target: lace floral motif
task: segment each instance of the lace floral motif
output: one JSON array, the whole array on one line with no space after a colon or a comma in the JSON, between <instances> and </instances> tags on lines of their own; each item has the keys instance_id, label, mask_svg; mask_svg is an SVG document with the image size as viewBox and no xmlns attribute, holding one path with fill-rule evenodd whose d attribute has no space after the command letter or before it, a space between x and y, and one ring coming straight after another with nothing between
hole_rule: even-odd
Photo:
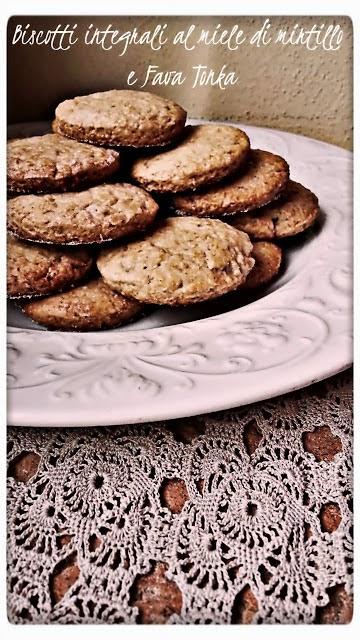
<instances>
[{"instance_id":1,"label":"lace floral motif","mask_svg":"<svg viewBox=\"0 0 360 640\"><path fill-rule=\"evenodd\" d=\"M319 611L328 605L330 590L340 584L348 595L352 589L352 522L351 501L352 409L351 376L347 373L307 390L239 409L182 421L111 428L73 429L9 429L8 536L8 611L12 623L130 623L146 620L142 581L155 574L168 604L161 620L173 623L227 623L238 621L291 623L314 622ZM28 478L18 472L22 459L31 457L34 467ZM247 614L235 614L239 603L248 608Z\"/></svg>"}]
</instances>

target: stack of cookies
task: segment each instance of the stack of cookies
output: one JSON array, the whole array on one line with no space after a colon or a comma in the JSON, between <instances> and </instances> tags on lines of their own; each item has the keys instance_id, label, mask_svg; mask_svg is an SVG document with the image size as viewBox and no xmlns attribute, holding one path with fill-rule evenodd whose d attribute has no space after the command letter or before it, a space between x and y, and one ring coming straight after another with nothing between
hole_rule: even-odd
<instances>
[{"instance_id":1,"label":"stack of cookies","mask_svg":"<svg viewBox=\"0 0 360 640\"><path fill-rule=\"evenodd\" d=\"M319 211L317 197L303 186L289 179L289 167L284 159L268 151L251 149L247 135L237 127L217 124L186 126L186 112L174 102L149 93L126 90L112 90L64 101L56 108L53 133L8 142L8 296L17 300L22 311L36 322L52 329L84 331L111 328L130 322L156 305L187 305L213 299L235 290L239 290L239 303L250 291L267 285L281 271L282 249L278 240L301 233L315 222Z\"/></svg>"}]
</instances>

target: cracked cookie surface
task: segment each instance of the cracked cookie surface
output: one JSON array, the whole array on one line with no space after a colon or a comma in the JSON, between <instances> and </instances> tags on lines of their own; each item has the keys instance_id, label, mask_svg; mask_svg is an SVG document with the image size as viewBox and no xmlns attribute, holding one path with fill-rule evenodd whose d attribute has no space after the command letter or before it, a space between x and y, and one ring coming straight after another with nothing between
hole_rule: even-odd
<instances>
[{"instance_id":1,"label":"cracked cookie surface","mask_svg":"<svg viewBox=\"0 0 360 640\"><path fill-rule=\"evenodd\" d=\"M8 229L19 238L46 243L68 244L99 243L116 239L143 230L152 223L158 211L158 206L151 196L139 187L125 183L103 184L84 191L58 194L19 196L8 201Z\"/></svg>"},{"instance_id":2,"label":"cracked cookie surface","mask_svg":"<svg viewBox=\"0 0 360 640\"><path fill-rule=\"evenodd\" d=\"M214 183L228 176L238 169L246 160L249 149L249 139L243 131L233 126L210 124L206 125L189 126L185 128L184 136L176 147L164 152L140 158L133 163L131 170L132 178L149 191L168 192L175 192L193 190L203 185Z\"/></svg>"},{"instance_id":3,"label":"cracked cookie surface","mask_svg":"<svg viewBox=\"0 0 360 640\"><path fill-rule=\"evenodd\" d=\"M255 261L254 267L249 274L242 288L243 289L252 290L264 286L273 280L280 270L282 259L282 251L280 247L274 243L265 241L253 242L253 249L251 254Z\"/></svg>"},{"instance_id":4,"label":"cracked cookie surface","mask_svg":"<svg viewBox=\"0 0 360 640\"><path fill-rule=\"evenodd\" d=\"M222 184L218 184L193 194L180 194L173 197L170 202L170 207L180 215L195 215L201 217L216 217L230 215L255 209L269 203L277 197L286 186L289 174L289 167L285 160L279 156L266 151L258 150L251 150L245 165L230 178Z\"/></svg>"},{"instance_id":5,"label":"cracked cookie surface","mask_svg":"<svg viewBox=\"0 0 360 640\"><path fill-rule=\"evenodd\" d=\"M82 285L65 292L22 305L23 312L36 322L52 329L63 330L84 331L114 328L130 321L141 313L144 307L138 302L126 298L116 293L107 286L101 277L99 277Z\"/></svg>"},{"instance_id":6,"label":"cracked cookie surface","mask_svg":"<svg viewBox=\"0 0 360 640\"><path fill-rule=\"evenodd\" d=\"M183 108L174 102L157 95L147 92L128 90L111 90L73 98L60 103L56 109L53 129L63 135L82 141L102 145L115 146L146 147L167 145L177 138L184 128L187 113Z\"/></svg>"},{"instance_id":7,"label":"cracked cookie surface","mask_svg":"<svg viewBox=\"0 0 360 640\"><path fill-rule=\"evenodd\" d=\"M85 250L63 249L34 245L16 239L9 236L7 243L7 293L10 298L15 298L39 296L56 292L77 283L91 268L93 261L91 254Z\"/></svg>"},{"instance_id":8,"label":"cracked cookie surface","mask_svg":"<svg viewBox=\"0 0 360 640\"><path fill-rule=\"evenodd\" d=\"M71 140L57 134L50 133L40 136L10 140L7 145L7 177L8 189L10 193L44 193L56 191L72 190L85 185L101 182L118 171L120 164L120 154L113 150L100 148Z\"/></svg>"},{"instance_id":9,"label":"cracked cookie surface","mask_svg":"<svg viewBox=\"0 0 360 640\"><path fill-rule=\"evenodd\" d=\"M319 206L317 197L308 189L303 186L299 183L290 180L286 188L279 199L273 203L253 212L251 215L240 215L235 218L232 218L230 223L238 229L248 233L251 238L258 239L270 239L290 237L300 233L314 224L319 214Z\"/></svg>"},{"instance_id":10,"label":"cracked cookie surface","mask_svg":"<svg viewBox=\"0 0 360 640\"><path fill-rule=\"evenodd\" d=\"M254 260L251 256L252 245L247 235L218 220L202 219L195 217L187 217L181 218L171 217L166 219L146 237L121 246L102 251L99 256L97 263L100 272L109 286L120 293L143 302L170 305L184 305L214 298L237 288L243 283L254 264Z\"/></svg>"}]
</instances>

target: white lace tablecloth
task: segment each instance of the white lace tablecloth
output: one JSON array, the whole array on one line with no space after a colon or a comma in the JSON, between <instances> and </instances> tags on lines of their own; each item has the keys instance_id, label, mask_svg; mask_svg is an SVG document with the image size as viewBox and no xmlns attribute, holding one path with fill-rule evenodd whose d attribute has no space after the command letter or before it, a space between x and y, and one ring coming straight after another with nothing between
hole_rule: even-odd
<instances>
[{"instance_id":1,"label":"white lace tablecloth","mask_svg":"<svg viewBox=\"0 0 360 640\"><path fill-rule=\"evenodd\" d=\"M346 372L326 382L283 397L222 413L164 423L89 429L57 429L9 428L8 531L8 613L13 623L124 623L145 622L193 623L269 622L276 623L344 621L335 601L351 609L352 575L352 373Z\"/></svg>"}]
</instances>

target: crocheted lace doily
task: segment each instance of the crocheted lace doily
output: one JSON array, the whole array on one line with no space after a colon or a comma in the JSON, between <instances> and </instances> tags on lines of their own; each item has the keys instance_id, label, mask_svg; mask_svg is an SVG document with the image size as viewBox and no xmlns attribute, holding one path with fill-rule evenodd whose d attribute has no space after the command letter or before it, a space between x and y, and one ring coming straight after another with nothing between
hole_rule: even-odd
<instances>
[{"instance_id":1,"label":"crocheted lace doily","mask_svg":"<svg viewBox=\"0 0 360 640\"><path fill-rule=\"evenodd\" d=\"M283 397L223 413L165 423L89 429L58 429L8 428L9 461L8 502L8 613L13 623L107 623L151 621L151 611L161 610L162 621L172 623L227 623L239 621L282 623L312 622L329 601L330 589L341 584L348 595L352 589L352 465L352 387L349 371L332 380ZM13 470L30 457L35 470L25 478ZM159 590L146 588L153 576ZM246 603L250 601L251 615L246 616Z\"/></svg>"}]
</instances>

